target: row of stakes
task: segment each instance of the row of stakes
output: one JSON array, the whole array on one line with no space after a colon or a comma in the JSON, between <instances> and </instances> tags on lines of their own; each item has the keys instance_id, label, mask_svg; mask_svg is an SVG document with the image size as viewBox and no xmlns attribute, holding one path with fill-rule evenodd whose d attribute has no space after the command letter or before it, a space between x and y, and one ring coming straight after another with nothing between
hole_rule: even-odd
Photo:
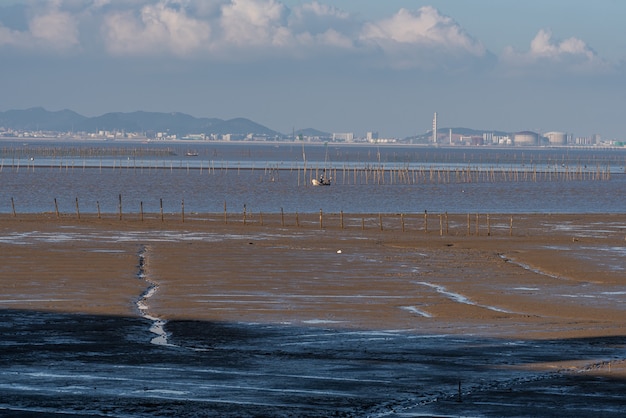
<instances>
[{"instance_id":1,"label":"row of stakes","mask_svg":"<svg viewBox=\"0 0 626 418\"><path fill-rule=\"evenodd\" d=\"M439 222L439 235L449 234L449 228L448 213L438 214ZM243 208L243 217L242 221L243 225L249 224L249 219L250 213L244 203ZM480 215L477 213L475 217L474 227L475 235L480 235ZM423 227L424 232L428 232L429 213L425 210L424 212ZM119 220L123 220L122 194L118 198ZM486 220L487 236L491 236L491 219L489 214L486 214ZM319 228L323 229L325 226L323 209L319 210ZM79 221L81 217L78 196L75 200L76 217ZM380 231L384 231L383 214L379 212L378 217L378 224ZM406 232L405 214L400 214L401 231ZM185 205L184 198L181 202L181 221L185 223ZM467 235L471 235L471 215L467 213ZM163 223L165 219L163 205L163 200L160 198L160 218ZM343 211L339 212L340 220L340 228L345 230L344 215ZM60 218L61 214L58 207L57 199L55 197L54 204L56 218ZM13 196L11 199L12 213L13 217L17 217L17 213ZM281 222L281 226L285 228L285 214L283 208L280 209ZM140 202L140 208L139 218L142 223L144 218L143 202ZM226 202L224 202L224 224L228 223L228 215ZM513 227L513 218L511 215L509 225L509 235L512 235ZM298 211L295 214L295 222L297 227L301 226ZM361 217L361 229L365 231L366 227L365 217ZM97 200L97 216L100 220L102 216L99 203ZM263 226L263 215L261 211L259 214L259 224Z\"/></svg>"}]
</instances>

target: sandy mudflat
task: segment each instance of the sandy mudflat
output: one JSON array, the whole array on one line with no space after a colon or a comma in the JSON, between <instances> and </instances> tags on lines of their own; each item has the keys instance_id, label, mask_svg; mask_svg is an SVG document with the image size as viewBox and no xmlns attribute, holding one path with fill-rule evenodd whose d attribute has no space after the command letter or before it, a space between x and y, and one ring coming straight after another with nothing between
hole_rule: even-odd
<instances>
[{"instance_id":1,"label":"sandy mudflat","mask_svg":"<svg viewBox=\"0 0 626 418\"><path fill-rule=\"evenodd\" d=\"M480 216L448 215L382 216L364 215L316 214L247 214L245 220L240 216L189 214L183 219L176 215L146 215L143 221L136 215L97 217L93 215L57 217L53 214L0 215L0 309L14 313L89 314L87 324L94 324L93 315L126 321L163 319L170 343L211 348L238 340L240 333L227 324L256 324L260 329L275 330L246 341L255 356L276 355L280 361L257 367L275 368L288 358L313 361L311 345L291 353L302 342L276 343L275 326L279 326L286 340L308 336L295 329L318 328L320 341L335 335L323 379L345 368L329 369L347 343L358 356L363 372L375 375L384 364L384 377L407 374L408 336L459 336L465 342L453 355L460 360L434 373L433 382L446 382L455 391L447 376L456 366L476 363L475 380L482 383L486 364L498 373L540 373L526 380L509 379L534 385L543 374L556 371L612 379L626 378L622 337L626 336L626 215L500 215ZM427 411L483 414L485 397L461 405L439 404L440 394L410 400L398 398L407 387L382 392L372 383L366 391L347 384L358 398L377 396L420 413L417 405L439 405ZM357 347L346 337L352 333L401 333L403 339L366 343ZM477 383L474 393L490 393L501 401L503 382L491 384ZM518 344L530 353L521 360L509 360L505 351ZM331 410L357 411L345 405L328 403L320 416ZM312 390L307 408L294 412L293 416L316 409ZM382 356L399 356L396 366L382 362ZM500 405L492 415L508 415L511 411ZM479 354L468 348L471 340L482 347ZM518 402L537 401L529 391ZM491 364L487 350L491 348L498 365ZM15 347L25 346L17 333ZM40 397L26 406L43 404ZM435 350L422 358L434 359ZM533 389L545 395L551 389ZM581 394L588 388L580 383ZM228 399L240 399L231 393Z\"/></svg>"},{"instance_id":2,"label":"sandy mudflat","mask_svg":"<svg viewBox=\"0 0 626 418\"><path fill-rule=\"evenodd\" d=\"M297 215L254 215L225 221L220 215L187 215L184 221L172 214L162 222L158 215L146 215L141 222L136 215L126 215L121 222L115 215L101 219L85 214L80 218L45 215L0 216L1 281L2 307L36 309L99 314L137 315L136 300L146 286L146 281L137 280L139 251L145 251L147 278L160 288L149 303L151 314L166 319L181 319L335 325L342 327L369 329L413 329L418 332L440 332L512 337L555 338L626 335L626 275L622 258L626 251L626 215L513 215L498 215L482 216L477 220L474 216L458 215L430 215L426 222L422 215L404 219L404 233L399 216L385 215L381 231L378 215L343 215L343 230L337 213L326 215L320 228L319 214Z\"/></svg>"}]
</instances>

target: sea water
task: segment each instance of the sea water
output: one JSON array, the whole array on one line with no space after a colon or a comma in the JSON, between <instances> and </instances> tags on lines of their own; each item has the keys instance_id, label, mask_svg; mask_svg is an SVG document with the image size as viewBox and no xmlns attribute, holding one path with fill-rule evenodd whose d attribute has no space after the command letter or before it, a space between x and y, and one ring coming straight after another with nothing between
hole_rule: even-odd
<instances>
[{"instance_id":1,"label":"sea water","mask_svg":"<svg viewBox=\"0 0 626 418\"><path fill-rule=\"evenodd\" d=\"M77 203L81 213L117 213L121 201L125 213L153 212L180 212L183 205L188 213L215 213L244 211L270 213L288 212L405 213L441 212L458 213L622 213L626 207L626 150L554 148L431 148L412 146L380 146L340 145L185 143L109 143L87 144L82 143L24 144L5 147L0 165L0 213L35 213L59 211L75 213ZM333 177L331 187L313 187L310 180L324 174Z\"/></svg>"}]
</instances>

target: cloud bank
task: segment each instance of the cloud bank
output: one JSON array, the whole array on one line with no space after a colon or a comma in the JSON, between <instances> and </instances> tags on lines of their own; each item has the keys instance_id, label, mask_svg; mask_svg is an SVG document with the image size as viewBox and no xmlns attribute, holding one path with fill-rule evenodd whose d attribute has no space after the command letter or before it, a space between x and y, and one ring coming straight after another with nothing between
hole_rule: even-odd
<instances>
[{"instance_id":1,"label":"cloud bank","mask_svg":"<svg viewBox=\"0 0 626 418\"><path fill-rule=\"evenodd\" d=\"M584 41L573 37L561 41L555 40L549 30L540 30L530 44L528 51L519 51L510 46L505 48L494 62L492 53L452 18L427 5L416 10L401 9L394 15L377 20L365 21L333 6L312 1L290 8L278 0L133 0L123 2L108 0L78 1L74 0L54 0L46 3L35 1L22 8L27 25L18 29L0 21L0 50L12 48L24 52L53 54L57 53L72 54L103 53L120 58L151 57L187 60L252 62L256 60L280 58L306 60L326 59L337 55L376 67L437 71L470 68L480 64L498 67L502 73L514 75L547 71L589 73L608 71L609 67Z\"/></svg>"}]
</instances>

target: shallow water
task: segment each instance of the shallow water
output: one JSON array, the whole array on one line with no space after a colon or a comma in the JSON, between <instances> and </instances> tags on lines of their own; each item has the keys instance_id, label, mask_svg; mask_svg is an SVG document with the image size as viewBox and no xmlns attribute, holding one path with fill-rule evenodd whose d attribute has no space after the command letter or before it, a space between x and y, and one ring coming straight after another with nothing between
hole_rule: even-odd
<instances>
[{"instance_id":1,"label":"shallow water","mask_svg":"<svg viewBox=\"0 0 626 418\"><path fill-rule=\"evenodd\" d=\"M24 213L54 212L57 208L62 213L95 212L118 213L121 199L124 213L158 213L162 208L167 213L191 212L207 213L236 212L277 213L282 210L293 213L333 212L362 213L418 213L426 211L441 213L622 213L626 206L626 152L615 150L432 149L415 147L331 146L331 163L325 162L324 146L307 146L307 173L305 178L301 147L294 145L237 145L205 144L172 145L172 155L151 157L142 147L164 149L166 145L143 144L123 145L116 152L134 156L74 156L38 157L32 161L24 155L3 159L0 171L0 213L9 213L13 210ZM309 178L319 176L326 167L335 178L331 187L312 187ZM184 150L192 147L200 151L198 157L184 157ZM536 178L532 175L537 170L545 172ZM467 178L464 170L470 170L474 173ZM106 150L112 144L98 144ZM69 145L57 144L62 151Z\"/></svg>"}]
</instances>

